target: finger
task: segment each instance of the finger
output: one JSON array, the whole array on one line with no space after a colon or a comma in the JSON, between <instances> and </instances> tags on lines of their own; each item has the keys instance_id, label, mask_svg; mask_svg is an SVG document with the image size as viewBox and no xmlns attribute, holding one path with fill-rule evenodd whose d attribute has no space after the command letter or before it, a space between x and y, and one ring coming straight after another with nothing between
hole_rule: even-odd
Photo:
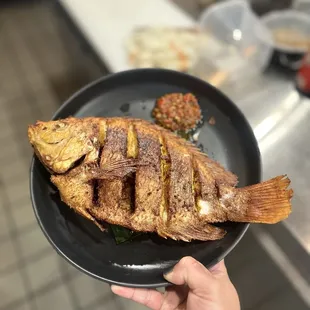
<instances>
[{"instance_id":1,"label":"finger","mask_svg":"<svg viewBox=\"0 0 310 310\"><path fill-rule=\"evenodd\" d=\"M189 287L181 285L183 286L171 286L166 288L166 291L164 295L164 299L161 308L161 310L165 310L176 309L182 304L187 297L188 293L188 288Z\"/></svg>"},{"instance_id":2,"label":"finger","mask_svg":"<svg viewBox=\"0 0 310 310\"><path fill-rule=\"evenodd\" d=\"M160 309L163 302L164 298L163 294L155 290L148 289L144 289L130 288L112 285L111 289L113 293L125 298L130 299L136 302L146 306L154 310L156 310Z\"/></svg>"},{"instance_id":3,"label":"finger","mask_svg":"<svg viewBox=\"0 0 310 310\"><path fill-rule=\"evenodd\" d=\"M206 284L214 282L214 278L212 274L201 264L192 257L183 257L180 261L173 269L172 271L164 276L169 282L179 285L188 284L189 288L193 290L197 289L201 290L202 287L206 287Z\"/></svg>"}]
</instances>

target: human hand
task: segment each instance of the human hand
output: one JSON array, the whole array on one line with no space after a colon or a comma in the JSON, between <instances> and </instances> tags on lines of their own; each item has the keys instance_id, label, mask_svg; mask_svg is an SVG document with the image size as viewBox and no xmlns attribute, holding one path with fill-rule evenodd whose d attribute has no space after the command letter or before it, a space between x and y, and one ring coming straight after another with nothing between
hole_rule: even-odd
<instances>
[{"instance_id":1,"label":"human hand","mask_svg":"<svg viewBox=\"0 0 310 310\"><path fill-rule=\"evenodd\" d=\"M164 294L154 289L143 289L129 288L112 285L111 290L118 295L127 298L144 305L154 310L240 310L240 307L238 295L228 276L224 261L222 261L209 270L192 257L183 257L180 261L173 269L172 271L164 276L166 280L176 285L174 285L166 288L166 292Z\"/></svg>"}]
</instances>

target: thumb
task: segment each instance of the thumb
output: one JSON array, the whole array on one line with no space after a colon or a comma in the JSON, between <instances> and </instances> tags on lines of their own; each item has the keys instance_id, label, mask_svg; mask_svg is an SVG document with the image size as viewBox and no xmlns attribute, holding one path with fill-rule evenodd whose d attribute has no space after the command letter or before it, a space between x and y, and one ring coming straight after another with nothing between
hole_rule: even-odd
<instances>
[{"instance_id":1,"label":"thumb","mask_svg":"<svg viewBox=\"0 0 310 310\"><path fill-rule=\"evenodd\" d=\"M213 275L198 261L191 257L183 257L176 265L170 273L164 275L165 279L174 284L178 285L182 285L187 284L191 290L196 290L196 289L200 290L204 287L209 286L214 280Z\"/></svg>"}]
</instances>

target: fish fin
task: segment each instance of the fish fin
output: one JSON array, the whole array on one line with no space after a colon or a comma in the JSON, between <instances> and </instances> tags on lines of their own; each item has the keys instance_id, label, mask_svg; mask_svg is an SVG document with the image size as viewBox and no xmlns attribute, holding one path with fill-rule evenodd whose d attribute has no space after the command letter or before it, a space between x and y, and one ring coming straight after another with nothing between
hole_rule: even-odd
<instances>
[{"instance_id":1,"label":"fish fin","mask_svg":"<svg viewBox=\"0 0 310 310\"><path fill-rule=\"evenodd\" d=\"M136 171L138 164L137 160L132 158L130 159L126 159L109 162L100 167L94 168L89 171L89 175L91 179L100 179L102 180L107 179L105 180L114 179L121 179L132 173Z\"/></svg>"},{"instance_id":2,"label":"fish fin","mask_svg":"<svg viewBox=\"0 0 310 310\"><path fill-rule=\"evenodd\" d=\"M88 211L89 210L87 210L80 208L76 208L75 210L76 212L84 217L89 220L93 222L101 231L105 231L106 229L103 225L98 222Z\"/></svg>"},{"instance_id":3,"label":"fish fin","mask_svg":"<svg viewBox=\"0 0 310 310\"><path fill-rule=\"evenodd\" d=\"M52 175L51 178L52 183L58 188L60 195L61 200L65 203L77 213L82 216L91 221L98 226L101 231L105 230L104 226L93 217L89 212L93 207L93 196L92 185L85 182L83 178L78 177L83 174L82 170L79 166L70 172L74 176L66 175Z\"/></svg>"},{"instance_id":4,"label":"fish fin","mask_svg":"<svg viewBox=\"0 0 310 310\"><path fill-rule=\"evenodd\" d=\"M240 191L244 191L248 193L250 197L246 211L246 212L242 217L241 221L244 222L260 223L273 224L281 221L288 217L291 212L291 203L290 201L293 195L293 190L288 188L291 180L286 175L282 175L267 181L240 189Z\"/></svg>"},{"instance_id":5,"label":"fish fin","mask_svg":"<svg viewBox=\"0 0 310 310\"><path fill-rule=\"evenodd\" d=\"M187 242L194 240L206 241L222 239L225 236L226 232L225 230L219 227L214 226L211 224L201 222L199 226L191 225L193 226L179 224L181 223L171 225L167 227L162 227L157 231L159 235L165 238L169 237L170 238L176 240L181 240Z\"/></svg>"}]
</instances>

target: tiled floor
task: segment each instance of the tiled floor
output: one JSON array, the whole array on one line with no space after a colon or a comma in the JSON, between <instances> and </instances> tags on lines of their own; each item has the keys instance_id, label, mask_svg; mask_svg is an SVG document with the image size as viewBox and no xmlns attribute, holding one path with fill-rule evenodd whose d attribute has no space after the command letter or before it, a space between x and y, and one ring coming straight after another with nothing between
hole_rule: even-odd
<instances>
[{"instance_id":1,"label":"tiled floor","mask_svg":"<svg viewBox=\"0 0 310 310\"><path fill-rule=\"evenodd\" d=\"M70 30L57 13L51 1L30 4L20 1L18 6L8 7L1 7L0 12L0 158L0 310L83 309L91 310L108 309L145 309L135 304L116 297L111 293L108 285L93 279L76 270L56 254L41 232L34 217L29 197L28 180L28 172L32 151L27 143L26 131L27 125L39 119L47 120L69 95L83 85L105 73L87 50ZM231 276L238 289L243 307L250 310L291 309L293 304L299 310L306 309L281 273L255 241L250 231L227 261Z\"/></svg>"},{"instance_id":2,"label":"tiled floor","mask_svg":"<svg viewBox=\"0 0 310 310\"><path fill-rule=\"evenodd\" d=\"M26 138L27 125L39 119L48 120L62 101L83 85L100 76L102 72L92 58L88 55L57 14L53 6L45 4L29 4L0 8L0 143L1 147L0 160L0 309L13 309L17 310L34 309L123 309L122 301L111 293L108 285L88 277L72 267L56 254L43 235L36 222L29 199L28 176L29 164L32 153Z\"/></svg>"}]
</instances>

